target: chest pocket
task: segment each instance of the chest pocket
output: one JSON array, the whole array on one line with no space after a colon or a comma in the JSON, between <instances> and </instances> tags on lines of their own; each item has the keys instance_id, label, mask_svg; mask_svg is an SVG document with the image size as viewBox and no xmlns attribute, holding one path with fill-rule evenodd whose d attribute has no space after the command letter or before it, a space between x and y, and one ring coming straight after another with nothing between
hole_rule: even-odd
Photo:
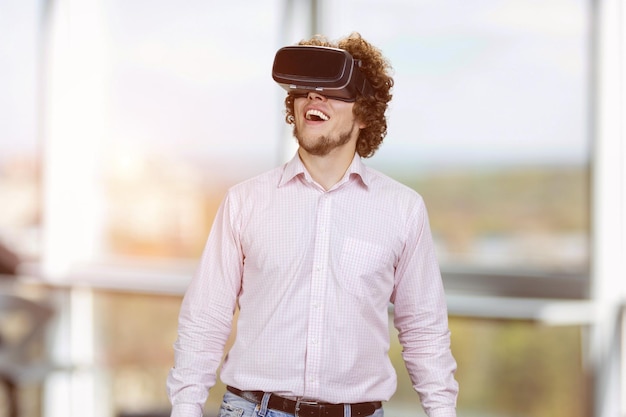
<instances>
[{"instance_id":1,"label":"chest pocket","mask_svg":"<svg viewBox=\"0 0 626 417\"><path fill-rule=\"evenodd\" d=\"M342 247L339 259L340 274L338 278L342 287L347 291L360 299L384 297L388 299L393 289L393 266L391 250L381 245L367 241L353 238L347 238Z\"/></svg>"}]
</instances>

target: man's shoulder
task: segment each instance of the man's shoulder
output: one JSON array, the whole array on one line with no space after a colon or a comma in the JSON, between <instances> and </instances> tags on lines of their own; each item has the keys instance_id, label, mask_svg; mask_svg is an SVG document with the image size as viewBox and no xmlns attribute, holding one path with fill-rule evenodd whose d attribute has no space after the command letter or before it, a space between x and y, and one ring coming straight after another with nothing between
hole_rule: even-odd
<instances>
[{"instance_id":1,"label":"man's shoulder","mask_svg":"<svg viewBox=\"0 0 626 417\"><path fill-rule=\"evenodd\" d=\"M282 166L278 166L247 178L230 186L227 190L226 195L231 197L238 196L247 197L251 195L261 194L265 194L269 191L278 187L284 169L284 165Z\"/></svg>"},{"instance_id":2,"label":"man's shoulder","mask_svg":"<svg viewBox=\"0 0 626 417\"><path fill-rule=\"evenodd\" d=\"M396 179L374 168L368 166L366 169L371 188L372 187L376 190L403 196L406 198L421 200L422 198L419 192Z\"/></svg>"}]
</instances>

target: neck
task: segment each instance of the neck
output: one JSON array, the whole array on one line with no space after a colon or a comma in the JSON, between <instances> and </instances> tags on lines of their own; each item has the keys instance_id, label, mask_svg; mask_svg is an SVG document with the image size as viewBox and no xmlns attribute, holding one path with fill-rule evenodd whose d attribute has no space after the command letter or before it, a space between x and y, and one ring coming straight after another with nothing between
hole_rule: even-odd
<instances>
[{"instance_id":1,"label":"neck","mask_svg":"<svg viewBox=\"0 0 626 417\"><path fill-rule=\"evenodd\" d=\"M336 152L332 152L327 155L319 156L310 154L301 148L299 148L298 152L301 159L307 170L314 180L326 190L330 189L342 179L351 163L355 153L354 148L350 151Z\"/></svg>"}]
</instances>

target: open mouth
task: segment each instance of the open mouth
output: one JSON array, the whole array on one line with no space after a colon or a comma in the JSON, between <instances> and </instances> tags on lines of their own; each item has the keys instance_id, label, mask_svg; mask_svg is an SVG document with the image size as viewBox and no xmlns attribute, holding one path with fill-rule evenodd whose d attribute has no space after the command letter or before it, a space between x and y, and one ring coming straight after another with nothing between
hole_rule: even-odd
<instances>
[{"instance_id":1,"label":"open mouth","mask_svg":"<svg viewBox=\"0 0 626 417\"><path fill-rule=\"evenodd\" d=\"M327 121L331 118L328 115L319 110L314 109L310 109L306 112L305 116L307 120L314 121Z\"/></svg>"}]
</instances>

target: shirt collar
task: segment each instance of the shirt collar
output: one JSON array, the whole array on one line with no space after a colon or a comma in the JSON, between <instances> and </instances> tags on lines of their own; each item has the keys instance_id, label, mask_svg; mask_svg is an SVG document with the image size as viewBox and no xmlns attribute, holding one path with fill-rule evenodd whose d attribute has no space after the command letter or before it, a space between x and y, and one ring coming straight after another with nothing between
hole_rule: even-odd
<instances>
[{"instance_id":1,"label":"shirt collar","mask_svg":"<svg viewBox=\"0 0 626 417\"><path fill-rule=\"evenodd\" d=\"M285 166L280 180L278 186L281 187L300 175L305 176L307 179L312 180L310 175L306 169L297 152L294 156ZM360 156L356 152L352 161L344 177L340 182L341 183L353 175L358 176L367 188L369 185L370 181L367 169Z\"/></svg>"}]
</instances>

